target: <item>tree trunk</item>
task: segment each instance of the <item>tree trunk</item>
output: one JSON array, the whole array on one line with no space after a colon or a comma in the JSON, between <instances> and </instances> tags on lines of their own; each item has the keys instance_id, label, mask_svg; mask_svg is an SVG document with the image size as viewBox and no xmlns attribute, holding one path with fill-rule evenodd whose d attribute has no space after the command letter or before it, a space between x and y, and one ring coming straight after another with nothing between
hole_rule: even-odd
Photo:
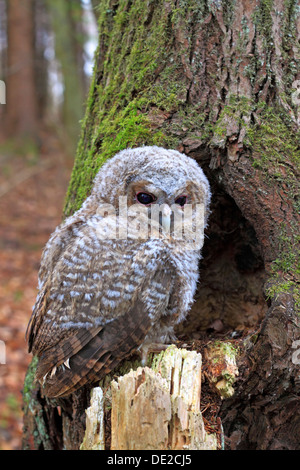
<instances>
[{"instance_id":1,"label":"tree trunk","mask_svg":"<svg viewBox=\"0 0 300 470\"><path fill-rule=\"evenodd\" d=\"M6 101L5 130L6 137L13 137L20 140L27 138L34 141L38 139L38 130L37 107L36 86L34 72L34 17L33 0L24 1L22 0L12 0L8 2L7 25L8 42L7 65L7 72L5 78L7 93Z\"/></svg>"},{"instance_id":2,"label":"tree trunk","mask_svg":"<svg viewBox=\"0 0 300 470\"><path fill-rule=\"evenodd\" d=\"M300 20L296 1L263 0L234 2L222 1L108 0L99 4L99 45L95 61L95 68L80 142L68 192L65 215L69 215L79 208L89 192L95 173L104 161L122 148L153 144L177 149L196 159L203 168L211 183L213 194L212 210L201 265L201 280L194 305L187 321L178 328L178 335L188 343L207 342L215 338L237 339L239 349L239 376L233 397L223 400L219 413L225 432L227 449L298 449L300 440L299 393L299 292L297 288L297 229L299 221L297 213L299 142L299 109L296 94L299 65L297 45L300 33ZM70 440L71 422L78 435L72 438L73 446L78 447L83 438L85 423L83 407L89 400L87 391L82 391L83 404L77 394L71 397L59 416L54 404L45 403L31 384L30 373L27 378L25 398L30 405L26 410L25 424L31 431L39 426L47 432L48 440L40 433L38 438L40 447L66 445ZM28 412L29 407L44 410L43 428ZM61 443L53 441L53 422L60 431ZM35 392L36 404L30 397L30 388Z\"/></svg>"},{"instance_id":3,"label":"tree trunk","mask_svg":"<svg viewBox=\"0 0 300 470\"><path fill-rule=\"evenodd\" d=\"M48 43L50 31L49 16L44 0L34 0L35 42L35 68L36 90L35 90L38 107L38 116L39 120L45 120L47 116L49 102L48 69L48 61L46 57L46 50L49 45Z\"/></svg>"},{"instance_id":4,"label":"tree trunk","mask_svg":"<svg viewBox=\"0 0 300 470\"><path fill-rule=\"evenodd\" d=\"M50 14L52 27L55 35L55 49L56 57L60 63L63 80L64 90L64 99L62 108L62 122L65 130L64 141L71 151L75 151L80 131L80 121L83 116L84 90L84 85L82 81L82 70L79 69L78 62L78 50L81 46L75 29L76 25L75 23L76 11L81 7L80 2L62 2L59 0L48 0L47 4ZM82 60L79 64L82 65Z\"/></svg>"}]
</instances>

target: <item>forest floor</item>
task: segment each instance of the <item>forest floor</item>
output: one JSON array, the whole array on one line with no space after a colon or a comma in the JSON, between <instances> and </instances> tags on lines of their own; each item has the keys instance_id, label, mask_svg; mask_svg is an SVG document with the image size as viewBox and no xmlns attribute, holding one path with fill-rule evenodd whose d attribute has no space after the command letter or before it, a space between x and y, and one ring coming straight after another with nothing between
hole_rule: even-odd
<instances>
[{"instance_id":1,"label":"forest floor","mask_svg":"<svg viewBox=\"0 0 300 470\"><path fill-rule=\"evenodd\" d=\"M37 277L42 250L50 235L61 220L64 200L74 159L66 156L59 141L53 135L45 134L42 138L42 142L38 154L29 149L17 153L5 145L0 145L0 450L19 450L22 446L22 390L25 374L31 359L25 340L25 333L37 293Z\"/></svg>"}]
</instances>

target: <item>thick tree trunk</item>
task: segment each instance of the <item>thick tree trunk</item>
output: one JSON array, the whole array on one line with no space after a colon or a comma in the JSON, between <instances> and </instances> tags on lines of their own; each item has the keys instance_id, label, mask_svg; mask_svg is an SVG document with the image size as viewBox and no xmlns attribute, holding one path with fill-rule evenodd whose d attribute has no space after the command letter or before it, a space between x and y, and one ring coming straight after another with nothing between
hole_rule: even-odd
<instances>
[{"instance_id":1,"label":"thick tree trunk","mask_svg":"<svg viewBox=\"0 0 300 470\"><path fill-rule=\"evenodd\" d=\"M101 164L122 148L147 144L176 148L195 158L203 168L211 182L213 193L212 211L201 266L201 281L189 319L177 331L187 341L207 341L215 337L237 338L240 347L239 369L240 373L233 397L224 401L218 413L223 423L228 449L298 449L300 440L299 395L299 329L296 251L298 220L296 201L298 193L299 155L299 109L293 94L299 68L299 54L297 43L300 33L300 21L296 1L263 0L234 2L218 1L115 0L107 0L99 5L99 45L83 129L68 193L65 215L73 213L88 195L93 177ZM70 422L75 419L78 431L77 446L85 430L78 417L83 417L83 406L75 395L56 422L56 427L63 420L65 437L69 436ZM47 418L43 428L51 430L54 408L38 399L38 406L44 408ZM24 395L31 404L30 392ZM32 419L27 411L27 423ZM40 445L45 446L40 435Z\"/></svg>"}]
</instances>

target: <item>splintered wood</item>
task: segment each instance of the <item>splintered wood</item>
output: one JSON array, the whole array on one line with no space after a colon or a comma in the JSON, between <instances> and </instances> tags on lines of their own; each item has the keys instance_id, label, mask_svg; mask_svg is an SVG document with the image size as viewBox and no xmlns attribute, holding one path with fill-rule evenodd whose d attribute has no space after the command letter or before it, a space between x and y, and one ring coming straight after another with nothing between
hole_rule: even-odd
<instances>
[{"instance_id":1,"label":"splintered wood","mask_svg":"<svg viewBox=\"0 0 300 470\"><path fill-rule=\"evenodd\" d=\"M149 368L145 367L132 371L111 384L112 390L111 440L111 450L126 450L139 449L143 450L152 449L168 449L168 426L171 419L171 406L170 395L166 380Z\"/></svg>"},{"instance_id":2,"label":"splintered wood","mask_svg":"<svg viewBox=\"0 0 300 470\"><path fill-rule=\"evenodd\" d=\"M86 409L86 429L84 439L81 445L80 450L105 450L104 421L104 407L103 392L101 387L95 387L91 393L91 403L90 407Z\"/></svg>"},{"instance_id":3,"label":"splintered wood","mask_svg":"<svg viewBox=\"0 0 300 470\"><path fill-rule=\"evenodd\" d=\"M215 434L208 435L205 431L200 408L201 378L201 355L195 351L189 351L172 346L156 357L151 369L147 367L141 367L111 382L112 407L111 414L111 450L141 450L188 449L201 450L218 448ZM83 448L95 448L95 439L86 434L84 442L89 442L92 444ZM99 429L99 424L88 425L93 435L93 429ZM90 408L94 407L92 402Z\"/></svg>"},{"instance_id":4,"label":"splintered wood","mask_svg":"<svg viewBox=\"0 0 300 470\"><path fill-rule=\"evenodd\" d=\"M197 450L212 449L216 449L217 443L215 435L207 435L200 410L201 382L201 371L202 361L201 354L194 351L189 351L171 346L163 353L158 357L156 362L153 366L154 370L167 380L171 403L172 416L168 427L169 433L169 449L192 449Z\"/></svg>"}]
</instances>

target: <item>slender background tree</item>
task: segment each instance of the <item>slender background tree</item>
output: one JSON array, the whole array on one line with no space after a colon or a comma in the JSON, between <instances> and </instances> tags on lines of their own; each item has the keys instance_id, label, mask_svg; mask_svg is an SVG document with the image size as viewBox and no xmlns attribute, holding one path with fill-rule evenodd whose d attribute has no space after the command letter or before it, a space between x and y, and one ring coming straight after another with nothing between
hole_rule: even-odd
<instances>
[{"instance_id":1,"label":"slender background tree","mask_svg":"<svg viewBox=\"0 0 300 470\"><path fill-rule=\"evenodd\" d=\"M8 5L8 25L7 32L9 45L7 59L7 103L8 103L5 127L6 135L20 140L26 138L35 139L37 131L38 107L36 89L34 65L35 64L34 43L34 5L33 0L26 2L18 0L12 0Z\"/></svg>"},{"instance_id":2,"label":"slender background tree","mask_svg":"<svg viewBox=\"0 0 300 470\"><path fill-rule=\"evenodd\" d=\"M67 2L49 2L42 0L31 0L27 2L12 0L12 2L0 2L1 22L0 28L1 34L1 79L5 81L7 89L7 107L1 110L2 118L1 129L2 139L28 139L38 143L41 138L40 132L43 125L50 123L53 129L61 135L67 149L71 152L75 152L80 132L80 122L84 113L84 105L91 77L87 72L87 64L91 59L86 51L86 46L91 39L96 26L96 21L92 6L88 1L74 0Z\"/></svg>"}]
</instances>

